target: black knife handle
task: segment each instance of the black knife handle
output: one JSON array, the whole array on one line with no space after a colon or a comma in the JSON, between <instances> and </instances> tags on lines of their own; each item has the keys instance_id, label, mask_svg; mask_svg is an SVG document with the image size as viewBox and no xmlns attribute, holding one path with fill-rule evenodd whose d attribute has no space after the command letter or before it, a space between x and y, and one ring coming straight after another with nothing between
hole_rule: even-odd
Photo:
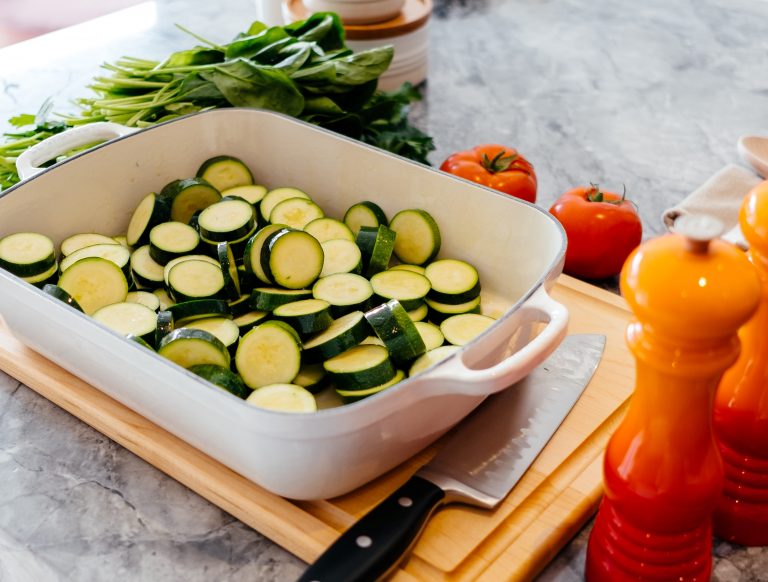
<instances>
[{"instance_id":1,"label":"black knife handle","mask_svg":"<svg viewBox=\"0 0 768 582\"><path fill-rule=\"evenodd\" d=\"M395 567L417 539L432 512L439 506L445 496L444 491L427 480L414 476L345 532L307 569L297 582L370 582L381 579Z\"/></svg>"}]
</instances>

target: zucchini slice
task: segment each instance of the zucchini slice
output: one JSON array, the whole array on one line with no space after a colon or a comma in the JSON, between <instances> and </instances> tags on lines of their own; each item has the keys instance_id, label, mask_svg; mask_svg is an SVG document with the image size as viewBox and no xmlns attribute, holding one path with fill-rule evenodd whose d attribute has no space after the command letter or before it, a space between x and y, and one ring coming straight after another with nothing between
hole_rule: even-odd
<instances>
[{"instance_id":1,"label":"zucchini slice","mask_svg":"<svg viewBox=\"0 0 768 582\"><path fill-rule=\"evenodd\" d=\"M225 317L231 317L231 313L227 302L219 299L199 299L175 303L167 307L167 310L171 312L176 322L181 325L197 319L222 316Z\"/></svg>"},{"instance_id":2,"label":"zucchini slice","mask_svg":"<svg viewBox=\"0 0 768 582\"><path fill-rule=\"evenodd\" d=\"M425 276L409 270L386 270L373 275L370 280L374 293L385 301L396 298L407 312L423 304L425 298L430 291L431 287L429 279Z\"/></svg>"},{"instance_id":3,"label":"zucchini slice","mask_svg":"<svg viewBox=\"0 0 768 582\"><path fill-rule=\"evenodd\" d=\"M225 242L221 242L217 246L216 250L219 263L224 279L224 290L226 295L230 301L235 301L240 299L241 293L239 274L233 251L229 243Z\"/></svg>"},{"instance_id":4,"label":"zucchini slice","mask_svg":"<svg viewBox=\"0 0 768 582\"><path fill-rule=\"evenodd\" d=\"M61 255L65 257L82 248L96 244L120 244L114 238L102 234L94 233L79 233L70 236L63 240L60 245Z\"/></svg>"},{"instance_id":5,"label":"zucchini slice","mask_svg":"<svg viewBox=\"0 0 768 582\"><path fill-rule=\"evenodd\" d=\"M459 346L464 345L483 332L495 322L495 319L485 315L470 313L451 316L443 320L440 325L440 329L448 343Z\"/></svg>"},{"instance_id":6,"label":"zucchini slice","mask_svg":"<svg viewBox=\"0 0 768 582\"><path fill-rule=\"evenodd\" d=\"M84 247L66 256L60 263L60 270L63 274L74 263L84 258L93 257L99 257L110 261L117 265L123 272L127 279L130 280L131 264L130 266L131 254L129 249L116 243L109 243L107 244L96 244Z\"/></svg>"},{"instance_id":7,"label":"zucchini slice","mask_svg":"<svg viewBox=\"0 0 768 582\"><path fill-rule=\"evenodd\" d=\"M256 407L276 411L294 413L311 413L317 411L317 404L313 394L303 387L295 384L283 383L276 383L256 388L246 399L247 403Z\"/></svg>"},{"instance_id":8,"label":"zucchini slice","mask_svg":"<svg viewBox=\"0 0 768 582\"><path fill-rule=\"evenodd\" d=\"M388 221L385 213L376 203L369 201L362 201L362 202L354 204L347 210L343 218L343 222L347 225L356 237L361 227L364 226L376 228L381 225L388 225Z\"/></svg>"},{"instance_id":9,"label":"zucchini slice","mask_svg":"<svg viewBox=\"0 0 768 582\"><path fill-rule=\"evenodd\" d=\"M150 350L154 352L154 348L150 344L140 337L132 334L127 334L125 338L138 344L145 348Z\"/></svg>"},{"instance_id":10,"label":"zucchini slice","mask_svg":"<svg viewBox=\"0 0 768 582\"><path fill-rule=\"evenodd\" d=\"M276 320L285 322L298 332L301 337L313 334L328 328L332 324L333 319L330 313L330 304L323 300L312 298L283 304L274 309L272 313Z\"/></svg>"},{"instance_id":11,"label":"zucchini slice","mask_svg":"<svg viewBox=\"0 0 768 582\"><path fill-rule=\"evenodd\" d=\"M312 235L322 243L330 240L343 239L354 242L355 236L350 229L345 223L330 217L320 217L310 222L304 227L304 231Z\"/></svg>"},{"instance_id":12,"label":"zucchini slice","mask_svg":"<svg viewBox=\"0 0 768 582\"><path fill-rule=\"evenodd\" d=\"M478 271L475 267L464 261L455 259L443 259L432 262L425 267L425 276L429 279L432 288L429 293L429 298L440 303L461 304L480 296L481 288Z\"/></svg>"},{"instance_id":13,"label":"zucchini slice","mask_svg":"<svg viewBox=\"0 0 768 582\"><path fill-rule=\"evenodd\" d=\"M354 273L359 274L362 270L362 254L359 247L354 242L347 239L332 239L320 243L323 249L324 257L323 267L320 276L323 277L334 274L341 273Z\"/></svg>"},{"instance_id":14,"label":"zucchini slice","mask_svg":"<svg viewBox=\"0 0 768 582\"><path fill-rule=\"evenodd\" d=\"M285 289L277 287L257 287L251 292L250 301L251 307L255 310L272 311L282 305L306 299L309 299L313 297L312 291L307 289Z\"/></svg>"},{"instance_id":15,"label":"zucchini slice","mask_svg":"<svg viewBox=\"0 0 768 582\"><path fill-rule=\"evenodd\" d=\"M389 382L395 375L396 371L386 347L369 344L362 344L353 347L325 361L323 365L325 369L329 374L337 389L346 390L363 390Z\"/></svg>"},{"instance_id":16,"label":"zucchini slice","mask_svg":"<svg viewBox=\"0 0 768 582\"><path fill-rule=\"evenodd\" d=\"M208 262L214 265L220 266L220 262L217 260L207 255L201 254L191 254L178 257L173 259L163 266L163 282L167 288L169 284L168 277L171 269L180 263L189 260L199 260Z\"/></svg>"},{"instance_id":17,"label":"zucchini slice","mask_svg":"<svg viewBox=\"0 0 768 582\"><path fill-rule=\"evenodd\" d=\"M157 323L157 315L155 311L144 305L133 302L121 302L104 306L93 313L92 317L97 321L124 336L130 334L140 337L148 343L154 342Z\"/></svg>"},{"instance_id":18,"label":"zucchini slice","mask_svg":"<svg viewBox=\"0 0 768 582\"><path fill-rule=\"evenodd\" d=\"M215 242L228 241L241 239L252 231L256 223L256 216L253 206L245 200L238 198L224 199L209 206L200 212L197 219L198 227L200 234L204 239Z\"/></svg>"},{"instance_id":19,"label":"zucchini slice","mask_svg":"<svg viewBox=\"0 0 768 582\"><path fill-rule=\"evenodd\" d=\"M156 295L150 292L138 290L140 291L130 291L127 295L125 301L130 302L139 303L149 308L155 312L159 311L160 305L160 298Z\"/></svg>"},{"instance_id":20,"label":"zucchini slice","mask_svg":"<svg viewBox=\"0 0 768 582\"><path fill-rule=\"evenodd\" d=\"M25 281L39 288L43 287L47 284L56 284L58 277L58 273L59 267L58 262L55 262L53 266L47 271L37 275L25 277L20 277Z\"/></svg>"},{"instance_id":21,"label":"zucchini slice","mask_svg":"<svg viewBox=\"0 0 768 582\"><path fill-rule=\"evenodd\" d=\"M174 330L175 325L173 312L166 310L162 310L157 313L155 334L153 346L157 347L159 346L163 338Z\"/></svg>"},{"instance_id":22,"label":"zucchini slice","mask_svg":"<svg viewBox=\"0 0 768 582\"><path fill-rule=\"evenodd\" d=\"M170 208L170 220L188 224L194 214L221 200L221 194L216 188L206 181L200 178L185 179L175 180L164 186L159 195Z\"/></svg>"},{"instance_id":23,"label":"zucchini slice","mask_svg":"<svg viewBox=\"0 0 768 582\"><path fill-rule=\"evenodd\" d=\"M33 277L48 272L56 262L56 255L53 241L48 237L42 234L31 232L19 232L0 239L0 266L11 273L20 277Z\"/></svg>"},{"instance_id":24,"label":"zucchini slice","mask_svg":"<svg viewBox=\"0 0 768 582\"><path fill-rule=\"evenodd\" d=\"M99 309L107 305L124 301L128 292L128 283L122 270L113 262L101 257L87 257L76 262L61 274L58 285L72 296L82 308L86 314L91 315Z\"/></svg>"},{"instance_id":25,"label":"zucchini slice","mask_svg":"<svg viewBox=\"0 0 768 582\"><path fill-rule=\"evenodd\" d=\"M168 285L170 294L177 302L181 302L198 299L216 299L224 296L224 276L219 265L200 260L191 260L179 263L171 269L168 275Z\"/></svg>"},{"instance_id":26,"label":"zucchini slice","mask_svg":"<svg viewBox=\"0 0 768 582\"><path fill-rule=\"evenodd\" d=\"M163 265L158 264L151 256L149 252L149 244L140 247L133 251L130 258L130 268L133 279L139 287L149 289L163 288L164 281L164 270Z\"/></svg>"},{"instance_id":27,"label":"zucchini slice","mask_svg":"<svg viewBox=\"0 0 768 582\"><path fill-rule=\"evenodd\" d=\"M164 265L178 257L194 253L200 244L200 236L194 228L185 223L171 221L159 224L152 228L149 235L150 256L159 264Z\"/></svg>"},{"instance_id":28,"label":"zucchini slice","mask_svg":"<svg viewBox=\"0 0 768 582\"><path fill-rule=\"evenodd\" d=\"M425 301L429 308L429 312L428 319L434 323L439 324L448 317L455 315L466 313L480 313L481 309L481 296L478 296L464 303L456 304L441 303L433 300L428 297Z\"/></svg>"},{"instance_id":29,"label":"zucchini slice","mask_svg":"<svg viewBox=\"0 0 768 582\"><path fill-rule=\"evenodd\" d=\"M396 233L383 224L377 227L368 227L364 226L360 228L355 241L361 251L364 265L363 270L366 276L370 278L377 273L387 269L395 247L396 241Z\"/></svg>"},{"instance_id":30,"label":"zucchini slice","mask_svg":"<svg viewBox=\"0 0 768 582\"><path fill-rule=\"evenodd\" d=\"M210 332L220 340L227 348L232 356L235 353L240 334L238 325L231 319L227 317L213 317L209 318L196 319L185 323L184 327L195 329L201 329Z\"/></svg>"},{"instance_id":31,"label":"zucchini slice","mask_svg":"<svg viewBox=\"0 0 768 582\"><path fill-rule=\"evenodd\" d=\"M246 313L252 310L250 301L251 299L250 294L242 294L238 299L234 300L228 300L229 309L233 317L237 317Z\"/></svg>"},{"instance_id":32,"label":"zucchini slice","mask_svg":"<svg viewBox=\"0 0 768 582\"><path fill-rule=\"evenodd\" d=\"M157 352L161 355L181 366L187 368L201 364L212 364L226 367L230 367L230 355L227 349L219 339L208 331L183 327L174 330L161 339Z\"/></svg>"},{"instance_id":33,"label":"zucchini slice","mask_svg":"<svg viewBox=\"0 0 768 582\"><path fill-rule=\"evenodd\" d=\"M439 252L441 245L441 237L439 228L433 217L424 210L416 209L399 211L393 218L389 227L397 233L395 244L394 253L401 262L409 264L422 265L434 259Z\"/></svg>"},{"instance_id":34,"label":"zucchini slice","mask_svg":"<svg viewBox=\"0 0 768 582\"><path fill-rule=\"evenodd\" d=\"M160 302L159 311L165 310L175 303L168 293L166 289L161 287L162 288L153 289L152 292L155 296L157 296Z\"/></svg>"},{"instance_id":35,"label":"zucchini slice","mask_svg":"<svg viewBox=\"0 0 768 582\"><path fill-rule=\"evenodd\" d=\"M319 362L333 357L360 343L370 335L372 331L362 311L353 311L333 321L329 327L307 339L303 345L304 352L303 357L306 362Z\"/></svg>"},{"instance_id":36,"label":"zucchini slice","mask_svg":"<svg viewBox=\"0 0 768 582\"><path fill-rule=\"evenodd\" d=\"M238 197L243 199L250 203L256 209L261 201L267 193L268 189L262 185L251 184L247 185L237 186L220 191L223 198L227 198Z\"/></svg>"},{"instance_id":37,"label":"zucchini slice","mask_svg":"<svg viewBox=\"0 0 768 582\"><path fill-rule=\"evenodd\" d=\"M415 272L423 275L425 271L425 267L420 265L415 265L403 263L392 266L388 270L406 270Z\"/></svg>"},{"instance_id":38,"label":"zucchini slice","mask_svg":"<svg viewBox=\"0 0 768 582\"><path fill-rule=\"evenodd\" d=\"M309 198L294 197L282 201L275 205L270 214L270 223L277 224L282 224L299 230L303 229L306 225L315 220L325 216L323 210L314 202Z\"/></svg>"},{"instance_id":39,"label":"zucchini slice","mask_svg":"<svg viewBox=\"0 0 768 582\"><path fill-rule=\"evenodd\" d=\"M83 310L74 298L66 291L60 287L54 284L45 284L42 288L43 292L61 301L82 312Z\"/></svg>"},{"instance_id":40,"label":"zucchini slice","mask_svg":"<svg viewBox=\"0 0 768 582\"><path fill-rule=\"evenodd\" d=\"M425 301L421 305L407 312L412 321L417 322L422 321L426 319L429 313L429 307Z\"/></svg>"},{"instance_id":41,"label":"zucchini slice","mask_svg":"<svg viewBox=\"0 0 768 582\"><path fill-rule=\"evenodd\" d=\"M380 385L365 389L356 390L340 389L336 389L336 393L342 398L343 402L347 404L355 402L372 395L383 391L397 384L405 379L406 375L404 371L400 370L396 370L395 374L391 380Z\"/></svg>"},{"instance_id":42,"label":"zucchini slice","mask_svg":"<svg viewBox=\"0 0 768 582\"><path fill-rule=\"evenodd\" d=\"M375 333L383 342L394 360L399 363L409 362L426 352L426 347L416 326L400 303L393 299L366 312L365 316Z\"/></svg>"},{"instance_id":43,"label":"zucchini slice","mask_svg":"<svg viewBox=\"0 0 768 582\"><path fill-rule=\"evenodd\" d=\"M277 383L291 383L299 372L301 363L300 344L298 337L292 329L278 322L268 321L254 327L241 338L236 352L235 363L238 372L249 387L254 388Z\"/></svg>"},{"instance_id":44,"label":"zucchini slice","mask_svg":"<svg viewBox=\"0 0 768 582\"><path fill-rule=\"evenodd\" d=\"M408 373L409 377L425 370L442 361L460 349L460 346L450 345L444 345L427 352L415 360L411 365Z\"/></svg>"},{"instance_id":45,"label":"zucchini slice","mask_svg":"<svg viewBox=\"0 0 768 582\"><path fill-rule=\"evenodd\" d=\"M247 242L244 253L243 262L246 271L252 273L259 281L269 284L274 284L274 281L268 278L261 266L261 252L265 242L270 235L284 228L284 225L270 225L265 226L257 231Z\"/></svg>"},{"instance_id":46,"label":"zucchini slice","mask_svg":"<svg viewBox=\"0 0 768 582\"><path fill-rule=\"evenodd\" d=\"M247 398L253 390L247 387L239 376L228 368L212 364L198 364L190 367L189 371L199 376L214 385L242 399Z\"/></svg>"},{"instance_id":47,"label":"zucchini slice","mask_svg":"<svg viewBox=\"0 0 768 582\"><path fill-rule=\"evenodd\" d=\"M126 234L126 242L130 247L140 246L149 242L149 234L153 227L159 224L170 220L170 205L167 199L160 198L156 193L151 192L142 199L135 209L130 219Z\"/></svg>"},{"instance_id":48,"label":"zucchini slice","mask_svg":"<svg viewBox=\"0 0 768 582\"><path fill-rule=\"evenodd\" d=\"M127 242L127 237L124 235L117 235L111 238L119 244L126 247L130 247L129 246Z\"/></svg>"},{"instance_id":49,"label":"zucchini slice","mask_svg":"<svg viewBox=\"0 0 768 582\"><path fill-rule=\"evenodd\" d=\"M250 311L240 315L236 316L233 320L237 325L240 331L241 337L258 324L262 323L272 314L267 311L255 311Z\"/></svg>"},{"instance_id":50,"label":"zucchini slice","mask_svg":"<svg viewBox=\"0 0 768 582\"><path fill-rule=\"evenodd\" d=\"M275 206L281 202L287 199L296 197L310 199L310 196L303 191L292 187L281 187L269 191L260 202L260 211L263 219L267 222L271 222L270 217L272 211Z\"/></svg>"},{"instance_id":51,"label":"zucchini slice","mask_svg":"<svg viewBox=\"0 0 768 582\"><path fill-rule=\"evenodd\" d=\"M323 250L321 244L311 235L302 231L285 227L273 233L267 237L261 249L261 268L265 275L277 285L290 289L302 289L311 286L317 279L322 271L323 261Z\"/></svg>"},{"instance_id":52,"label":"zucchini slice","mask_svg":"<svg viewBox=\"0 0 768 582\"><path fill-rule=\"evenodd\" d=\"M240 159L232 156L224 155L220 155L211 158L203 162L196 173L196 176L204 180L220 191L241 186L251 185L255 182L253 176L248 166Z\"/></svg>"},{"instance_id":53,"label":"zucchini slice","mask_svg":"<svg viewBox=\"0 0 768 582\"><path fill-rule=\"evenodd\" d=\"M440 327L432 323L421 321L414 322L414 324L424 342L427 352L443 345L445 341L445 337Z\"/></svg>"},{"instance_id":54,"label":"zucchini slice","mask_svg":"<svg viewBox=\"0 0 768 582\"><path fill-rule=\"evenodd\" d=\"M316 394L323 390L329 383L329 376L325 370L322 363L302 363L299 373L292 383L303 387L313 394Z\"/></svg>"},{"instance_id":55,"label":"zucchini slice","mask_svg":"<svg viewBox=\"0 0 768 582\"><path fill-rule=\"evenodd\" d=\"M369 280L360 275L349 273L340 273L321 278L311 287L314 298L326 300L331 306L331 312L334 317L338 317L352 311L366 311L370 306L373 290Z\"/></svg>"}]
</instances>

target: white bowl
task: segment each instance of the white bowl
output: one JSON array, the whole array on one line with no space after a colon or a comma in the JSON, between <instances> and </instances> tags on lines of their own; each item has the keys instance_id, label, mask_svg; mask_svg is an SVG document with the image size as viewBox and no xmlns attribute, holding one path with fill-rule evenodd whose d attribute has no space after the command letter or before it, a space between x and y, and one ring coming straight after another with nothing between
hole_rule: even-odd
<instances>
[{"instance_id":1,"label":"white bowl","mask_svg":"<svg viewBox=\"0 0 768 582\"><path fill-rule=\"evenodd\" d=\"M390 20L399 14L406 0L304 0L305 6L312 12L336 12L345 24L370 24Z\"/></svg>"},{"instance_id":2,"label":"white bowl","mask_svg":"<svg viewBox=\"0 0 768 582\"><path fill-rule=\"evenodd\" d=\"M341 495L386 472L433 442L489 395L522 378L554 350L566 333L567 311L546 294L563 268L565 233L553 217L537 207L274 112L230 108L188 116L120 137L34 175L0 195L0 236L26 230L45 232L57 243L72 233L94 231L112 235L123 233L133 209L142 197L176 178L193 176L202 161L219 153L241 157L252 169L257 180L270 188L287 184L306 190L332 216L340 216L353 203L365 198L379 203L390 216L404 208L424 208L434 216L443 233L442 257L459 257L476 264L481 274L485 309L495 310L500 317L488 330L444 362L384 392L354 404L303 416L256 409L165 359L129 341L0 268L0 313L18 339L84 380L268 490L288 498L317 499ZM60 135L23 155L18 164L23 176L31 176L52 153L128 131L112 124L93 124ZM548 322L533 340L536 322Z\"/></svg>"}]
</instances>

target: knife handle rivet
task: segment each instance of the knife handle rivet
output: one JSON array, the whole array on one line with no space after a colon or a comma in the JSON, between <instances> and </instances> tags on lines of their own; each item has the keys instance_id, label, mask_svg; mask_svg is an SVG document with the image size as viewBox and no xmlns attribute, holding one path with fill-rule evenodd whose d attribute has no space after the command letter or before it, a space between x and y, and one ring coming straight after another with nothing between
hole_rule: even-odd
<instances>
[{"instance_id":1,"label":"knife handle rivet","mask_svg":"<svg viewBox=\"0 0 768 582\"><path fill-rule=\"evenodd\" d=\"M407 497L400 497L398 500L398 504L403 507L410 507L413 505L413 501L411 498Z\"/></svg>"},{"instance_id":2,"label":"knife handle rivet","mask_svg":"<svg viewBox=\"0 0 768 582\"><path fill-rule=\"evenodd\" d=\"M372 544L372 539L368 536L358 536L356 539L356 543L358 547L365 548L369 548Z\"/></svg>"}]
</instances>

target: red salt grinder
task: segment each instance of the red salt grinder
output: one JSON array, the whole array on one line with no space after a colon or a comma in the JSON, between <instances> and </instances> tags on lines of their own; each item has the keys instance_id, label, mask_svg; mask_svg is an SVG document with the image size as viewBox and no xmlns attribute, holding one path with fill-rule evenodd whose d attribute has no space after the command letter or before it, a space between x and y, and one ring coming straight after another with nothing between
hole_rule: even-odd
<instances>
[{"instance_id":1,"label":"red salt grinder","mask_svg":"<svg viewBox=\"0 0 768 582\"><path fill-rule=\"evenodd\" d=\"M725 485L714 516L714 534L723 539L745 545L756 546L768 545L768 180L756 186L745 198L740 209L740 223L743 234L750 246L748 254L762 281L762 296L758 311L739 332L743 349L736 363L724 374L716 393L714 412L715 432L725 471Z\"/></svg>"},{"instance_id":2,"label":"red salt grinder","mask_svg":"<svg viewBox=\"0 0 768 582\"><path fill-rule=\"evenodd\" d=\"M621 290L636 318L627 326L626 340L637 362L635 388L627 413L607 445L604 460L604 494L588 544L585 577L590 582L616 582L646 580L686 582L709 580L712 566L712 515L723 485L723 469L713 431L712 414L715 391L724 371L735 362L741 350L737 332L756 310L760 295L760 279L747 258L736 246L718 239L723 224L707 216L686 216L675 223L675 232L652 239L638 247L625 262L620 279Z\"/></svg>"}]
</instances>

